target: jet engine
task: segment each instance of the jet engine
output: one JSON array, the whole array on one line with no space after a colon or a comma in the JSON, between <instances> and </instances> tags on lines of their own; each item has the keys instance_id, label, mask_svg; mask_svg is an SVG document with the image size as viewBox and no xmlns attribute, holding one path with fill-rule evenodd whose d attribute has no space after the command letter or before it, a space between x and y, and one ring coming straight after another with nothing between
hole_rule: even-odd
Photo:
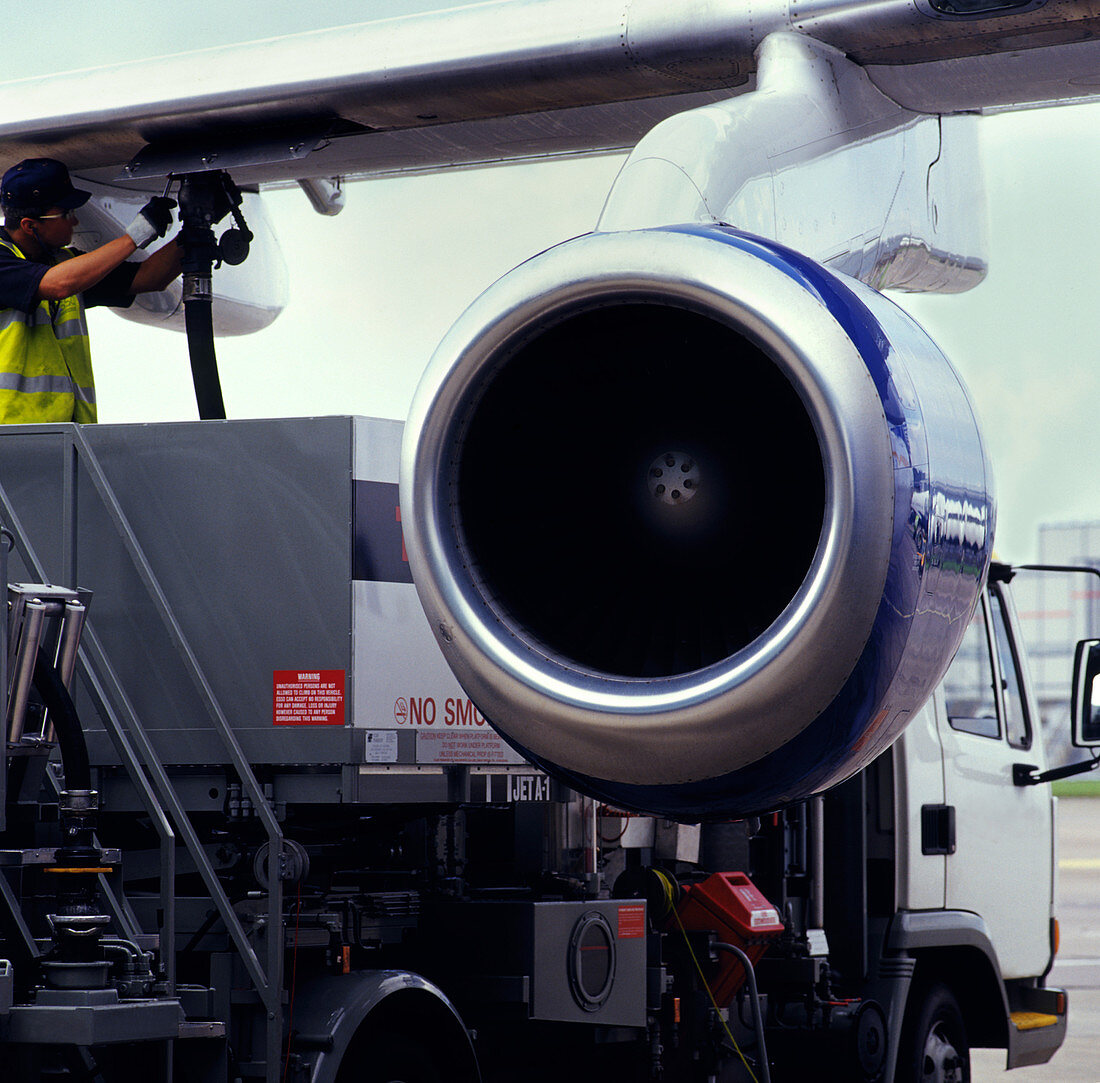
<instances>
[{"instance_id":1,"label":"jet engine","mask_svg":"<svg viewBox=\"0 0 1100 1083\"><path fill-rule=\"evenodd\" d=\"M549 250L508 273L473 303L442 341L417 392L406 430L401 479L404 538L420 598L445 657L478 708L516 749L569 785L618 806L688 821L759 813L821 791L856 772L890 744L929 696L959 644L986 575L995 525L990 470L969 394L942 352L912 319L877 292L776 243L716 225L588 234Z\"/></svg>"}]
</instances>

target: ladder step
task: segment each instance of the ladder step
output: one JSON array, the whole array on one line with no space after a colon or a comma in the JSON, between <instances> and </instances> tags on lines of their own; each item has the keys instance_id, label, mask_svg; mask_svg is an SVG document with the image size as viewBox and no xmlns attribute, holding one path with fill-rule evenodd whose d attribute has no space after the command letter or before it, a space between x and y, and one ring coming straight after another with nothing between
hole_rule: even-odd
<instances>
[{"instance_id":1,"label":"ladder step","mask_svg":"<svg viewBox=\"0 0 1100 1083\"><path fill-rule=\"evenodd\" d=\"M188 1039L217 1038L225 1037L226 1027L225 1022L217 1021L187 1021L179 1023L179 1039Z\"/></svg>"},{"instance_id":2,"label":"ladder step","mask_svg":"<svg viewBox=\"0 0 1100 1083\"><path fill-rule=\"evenodd\" d=\"M1026 1011L1011 1012L1011 1019L1018 1031L1022 1031L1054 1026L1059 1022L1058 1017L1050 1014Z\"/></svg>"}]
</instances>

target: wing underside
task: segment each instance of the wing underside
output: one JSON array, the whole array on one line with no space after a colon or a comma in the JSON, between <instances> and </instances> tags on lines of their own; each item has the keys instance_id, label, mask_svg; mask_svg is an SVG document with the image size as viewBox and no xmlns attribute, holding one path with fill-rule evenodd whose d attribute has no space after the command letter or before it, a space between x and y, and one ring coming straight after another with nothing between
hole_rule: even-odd
<instances>
[{"instance_id":1,"label":"wing underside","mask_svg":"<svg viewBox=\"0 0 1100 1083\"><path fill-rule=\"evenodd\" d=\"M666 116L754 89L759 44L775 31L796 31L834 47L863 67L877 88L907 110L936 113L994 109L1093 96L1100 53L1100 5L1093 0L989 4L965 17L949 17L922 0L739 3L692 0L672 6L652 0L496 0L492 2L252 41L212 44L203 49L0 83L0 148L8 161L35 154L61 157L88 179L154 190L166 173L214 167L231 168L240 183L261 184L310 177L370 175L625 149Z\"/></svg>"}]
</instances>

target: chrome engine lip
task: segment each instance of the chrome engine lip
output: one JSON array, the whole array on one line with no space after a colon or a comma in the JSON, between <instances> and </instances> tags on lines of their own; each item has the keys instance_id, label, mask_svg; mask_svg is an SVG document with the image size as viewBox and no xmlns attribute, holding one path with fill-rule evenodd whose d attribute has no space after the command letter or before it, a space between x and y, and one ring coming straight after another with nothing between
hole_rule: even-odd
<instances>
[{"instance_id":1,"label":"chrome engine lip","mask_svg":"<svg viewBox=\"0 0 1100 1083\"><path fill-rule=\"evenodd\" d=\"M641 785L672 785L726 774L764 757L802 732L834 698L858 662L875 620L889 566L894 493L890 437L879 395L856 348L816 291L786 268L751 251L694 233L653 230L586 235L547 251L515 269L479 297L441 342L421 382L407 423L401 477L406 547L422 602L445 657L481 711L515 744L537 758L581 774ZM451 477L462 429L492 371L542 328L581 310L641 300L702 311L742 331L768 353L790 379L815 427L826 475L826 514L814 559L797 593L763 635L735 655L698 671L657 678L623 677L587 670L573 660L550 654L491 607L466 564L452 524Z\"/></svg>"}]
</instances>

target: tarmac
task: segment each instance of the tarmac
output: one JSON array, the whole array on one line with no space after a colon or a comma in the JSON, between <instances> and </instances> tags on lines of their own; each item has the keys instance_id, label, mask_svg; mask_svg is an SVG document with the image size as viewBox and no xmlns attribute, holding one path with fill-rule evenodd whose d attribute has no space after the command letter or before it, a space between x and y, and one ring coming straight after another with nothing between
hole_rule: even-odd
<instances>
[{"instance_id":1,"label":"tarmac","mask_svg":"<svg viewBox=\"0 0 1100 1083\"><path fill-rule=\"evenodd\" d=\"M1061 797L1058 803L1058 883L1056 911L1061 931L1061 947L1047 985L1066 989L1069 995L1069 1014L1066 1041L1048 1064L1018 1069L1006 1077L1004 1050L972 1050L972 1083L987 1083L1002 1079L1009 1083L1100 1083L1100 797Z\"/></svg>"}]
</instances>

